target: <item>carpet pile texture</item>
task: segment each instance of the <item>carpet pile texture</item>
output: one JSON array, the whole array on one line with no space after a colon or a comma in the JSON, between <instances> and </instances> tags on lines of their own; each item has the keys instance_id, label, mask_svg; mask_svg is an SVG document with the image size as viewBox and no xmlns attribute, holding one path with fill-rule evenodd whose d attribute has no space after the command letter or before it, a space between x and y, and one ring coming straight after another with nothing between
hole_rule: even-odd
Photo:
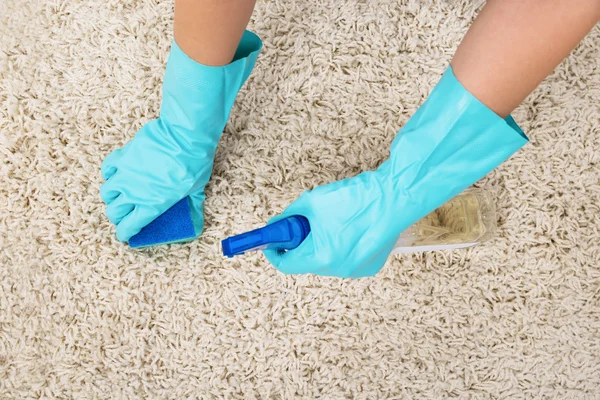
<instances>
[{"instance_id":1,"label":"carpet pile texture","mask_svg":"<svg viewBox=\"0 0 600 400\"><path fill-rule=\"evenodd\" d=\"M134 251L118 242L99 197L101 160L159 112L161 82L172 33L172 2L155 0L1 0L0 15L0 398L294 398L419 399L600 398L600 30L598 26L513 115L533 141L477 185L495 192L500 227L497 239L473 249L394 256L377 277L352 281L310 276L290 277L280 274L259 254L224 260L218 244L225 237L261 226L306 189L377 167L387 156L394 135L427 97L483 3L476 1L360 0L260 1L249 27L263 38L265 47L254 72L239 96L218 151L213 176L207 190L205 233L194 243Z\"/></svg>"}]
</instances>

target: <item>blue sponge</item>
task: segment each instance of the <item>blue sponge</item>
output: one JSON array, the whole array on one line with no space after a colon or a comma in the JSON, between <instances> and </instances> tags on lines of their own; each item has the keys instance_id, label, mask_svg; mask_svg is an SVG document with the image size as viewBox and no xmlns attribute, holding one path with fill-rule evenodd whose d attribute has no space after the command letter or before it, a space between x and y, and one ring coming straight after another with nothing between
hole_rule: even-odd
<instances>
[{"instance_id":1,"label":"blue sponge","mask_svg":"<svg viewBox=\"0 0 600 400\"><path fill-rule=\"evenodd\" d=\"M157 218L129 240L130 247L137 248L187 241L195 239L197 236L194 228L189 201L187 197L177 203Z\"/></svg>"}]
</instances>

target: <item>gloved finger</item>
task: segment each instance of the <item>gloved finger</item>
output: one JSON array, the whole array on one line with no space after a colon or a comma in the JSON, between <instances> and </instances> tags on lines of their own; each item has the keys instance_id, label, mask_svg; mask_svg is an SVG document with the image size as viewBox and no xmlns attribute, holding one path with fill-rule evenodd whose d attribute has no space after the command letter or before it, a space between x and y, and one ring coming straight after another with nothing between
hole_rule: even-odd
<instances>
[{"instance_id":1,"label":"gloved finger","mask_svg":"<svg viewBox=\"0 0 600 400\"><path fill-rule=\"evenodd\" d=\"M199 234L203 230L204 224L203 204L206 198L204 190L199 190L188 195L190 210L195 231Z\"/></svg>"},{"instance_id":2,"label":"gloved finger","mask_svg":"<svg viewBox=\"0 0 600 400\"><path fill-rule=\"evenodd\" d=\"M267 259L276 269L285 274L301 274L302 272L292 268L289 262L285 263L284 260L289 252L285 252L285 253L275 249L264 249L263 253Z\"/></svg>"},{"instance_id":3,"label":"gloved finger","mask_svg":"<svg viewBox=\"0 0 600 400\"><path fill-rule=\"evenodd\" d=\"M265 249L263 252L268 261L277 269L286 274L298 274L311 272L310 267L311 263L310 260L314 258L314 250L309 249L313 238L312 231L301 244L295 249L286 252L282 252L274 249ZM291 204L280 214L271 218L267 225L274 223L282 219L295 215L300 215L306 217L309 221L312 230L316 222L311 207L308 192L304 192L300 197Z\"/></svg>"},{"instance_id":4,"label":"gloved finger","mask_svg":"<svg viewBox=\"0 0 600 400\"><path fill-rule=\"evenodd\" d=\"M151 207L136 205L134 209L121 220L117 226L116 233L119 240L123 242L128 242L130 238L138 233L160 215Z\"/></svg>"},{"instance_id":5,"label":"gloved finger","mask_svg":"<svg viewBox=\"0 0 600 400\"><path fill-rule=\"evenodd\" d=\"M277 269L284 274L301 274L314 272L311 268L312 263L311 262L314 258L314 251L309 249L308 237L298 248L284 252L273 249L265 249L263 252L268 261Z\"/></svg>"},{"instance_id":6,"label":"gloved finger","mask_svg":"<svg viewBox=\"0 0 600 400\"><path fill-rule=\"evenodd\" d=\"M311 221L312 231L301 244L295 249L283 252L272 249L263 250L268 261L272 263L278 270L286 274L305 274L309 273L324 276L337 276L335 272L339 263L344 261L339 259L340 255L335 253L333 250L335 246L321 230L315 221Z\"/></svg>"},{"instance_id":7,"label":"gloved finger","mask_svg":"<svg viewBox=\"0 0 600 400\"><path fill-rule=\"evenodd\" d=\"M102 163L101 167L101 171L102 175L105 180L109 180L117 171L117 166L123 152L123 149L116 149L107 156Z\"/></svg>"},{"instance_id":8,"label":"gloved finger","mask_svg":"<svg viewBox=\"0 0 600 400\"><path fill-rule=\"evenodd\" d=\"M316 219L310 216L309 212L305 211L301 213L293 207L288 215L288 210L283 214L283 218L293 215L303 215L307 217L311 226L311 232L297 248L286 251L282 251L275 249L265 249L263 252L268 261L277 269L286 274L300 274L311 273L321 275L327 275L327 271L316 266L327 266L331 265L333 261L326 243L322 243L322 235ZM275 222L281 218L277 217L270 222Z\"/></svg>"},{"instance_id":9,"label":"gloved finger","mask_svg":"<svg viewBox=\"0 0 600 400\"><path fill-rule=\"evenodd\" d=\"M273 265L276 269L285 274L291 274L292 272L288 270L283 270L280 268L280 264L282 259L282 255L279 251L272 249L266 249L262 251L269 263Z\"/></svg>"},{"instance_id":10,"label":"gloved finger","mask_svg":"<svg viewBox=\"0 0 600 400\"><path fill-rule=\"evenodd\" d=\"M126 194L121 194L115 199L107 205L106 210L106 214L108 218L113 224L118 225L124 217L133 211L136 206L131 202Z\"/></svg>"},{"instance_id":11,"label":"gloved finger","mask_svg":"<svg viewBox=\"0 0 600 400\"><path fill-rule=\"evenodd\" d=\"M122 192L122 185L119 184L119 180L115 176L114 178L104 183L100 186L100 196L103 201L108 205L118 197Z\"/></svg>"}]
</instances>

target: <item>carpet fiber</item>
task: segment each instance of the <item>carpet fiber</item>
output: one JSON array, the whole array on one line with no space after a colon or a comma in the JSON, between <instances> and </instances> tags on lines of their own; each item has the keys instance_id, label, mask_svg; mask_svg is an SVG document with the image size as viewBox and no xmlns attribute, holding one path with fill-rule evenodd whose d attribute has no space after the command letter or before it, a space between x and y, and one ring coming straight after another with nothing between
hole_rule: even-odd
<instances>
[{"instance_id":1,"label":"carpet fiber","mask_svg":"<svg viewBox=\"0 0 600 400\"><path fill-rule=\"evenodd\" d=\"M101 159L158 114L162 76L171 38L172 2L153 0L1 0L0 9L0 398L18 398L341 398L503 398L600 399L600 32L598 27L513 115L533 141L477 185L496 192L500 228L497 240L469 250L394 256L376 278L352 281L310 276L290 277L278 273L259 253L227 260L220 255L219 240L264 224L307 188L374 168L386 158L391 140L432 89L481 5L480 1L348 0L262 1L258 6L250 27L264 39L265 49L253 74L239 96L218 151L213 177L207 189L206 230L200 239L190 244L132 251L118 242L99 197Z\"/></svg>"}]
</instances>

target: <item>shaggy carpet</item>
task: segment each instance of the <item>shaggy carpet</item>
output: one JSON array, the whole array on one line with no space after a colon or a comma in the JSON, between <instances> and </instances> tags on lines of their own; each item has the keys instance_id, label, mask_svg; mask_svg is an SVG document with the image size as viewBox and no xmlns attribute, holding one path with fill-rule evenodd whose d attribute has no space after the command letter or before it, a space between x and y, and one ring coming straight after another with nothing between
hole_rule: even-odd
<instances>
[{"instance_id":1,"label":"shaggy carpet","mask_svg":"<svg viewBox=\"0 0 600 400\"><path fill-rule=\"evenodd\" d=\"M394 256L377 277L353 281L309 276L287 277L272 268L259 253L225 260L218 249L221 238L260 226L308 188L374 168L386 158L391 140L432 89L481 5L481 1L351 0L262 1L250 25L264 39L265 47L253 75L240 94L218 150L213 177L207 189L206 230L196 242L134 252L118 242L99 198L100 162L114 148L123 144L147 121L158 116L162 75L171 40L173 2L154 0L0 0L0 398L315 398L334 399L547 398L600 399L600 52L598 27L513 114L533 141L477 185L496 193L500 229L497 239L473 249Z\"/></svg>"}]
</instances>

